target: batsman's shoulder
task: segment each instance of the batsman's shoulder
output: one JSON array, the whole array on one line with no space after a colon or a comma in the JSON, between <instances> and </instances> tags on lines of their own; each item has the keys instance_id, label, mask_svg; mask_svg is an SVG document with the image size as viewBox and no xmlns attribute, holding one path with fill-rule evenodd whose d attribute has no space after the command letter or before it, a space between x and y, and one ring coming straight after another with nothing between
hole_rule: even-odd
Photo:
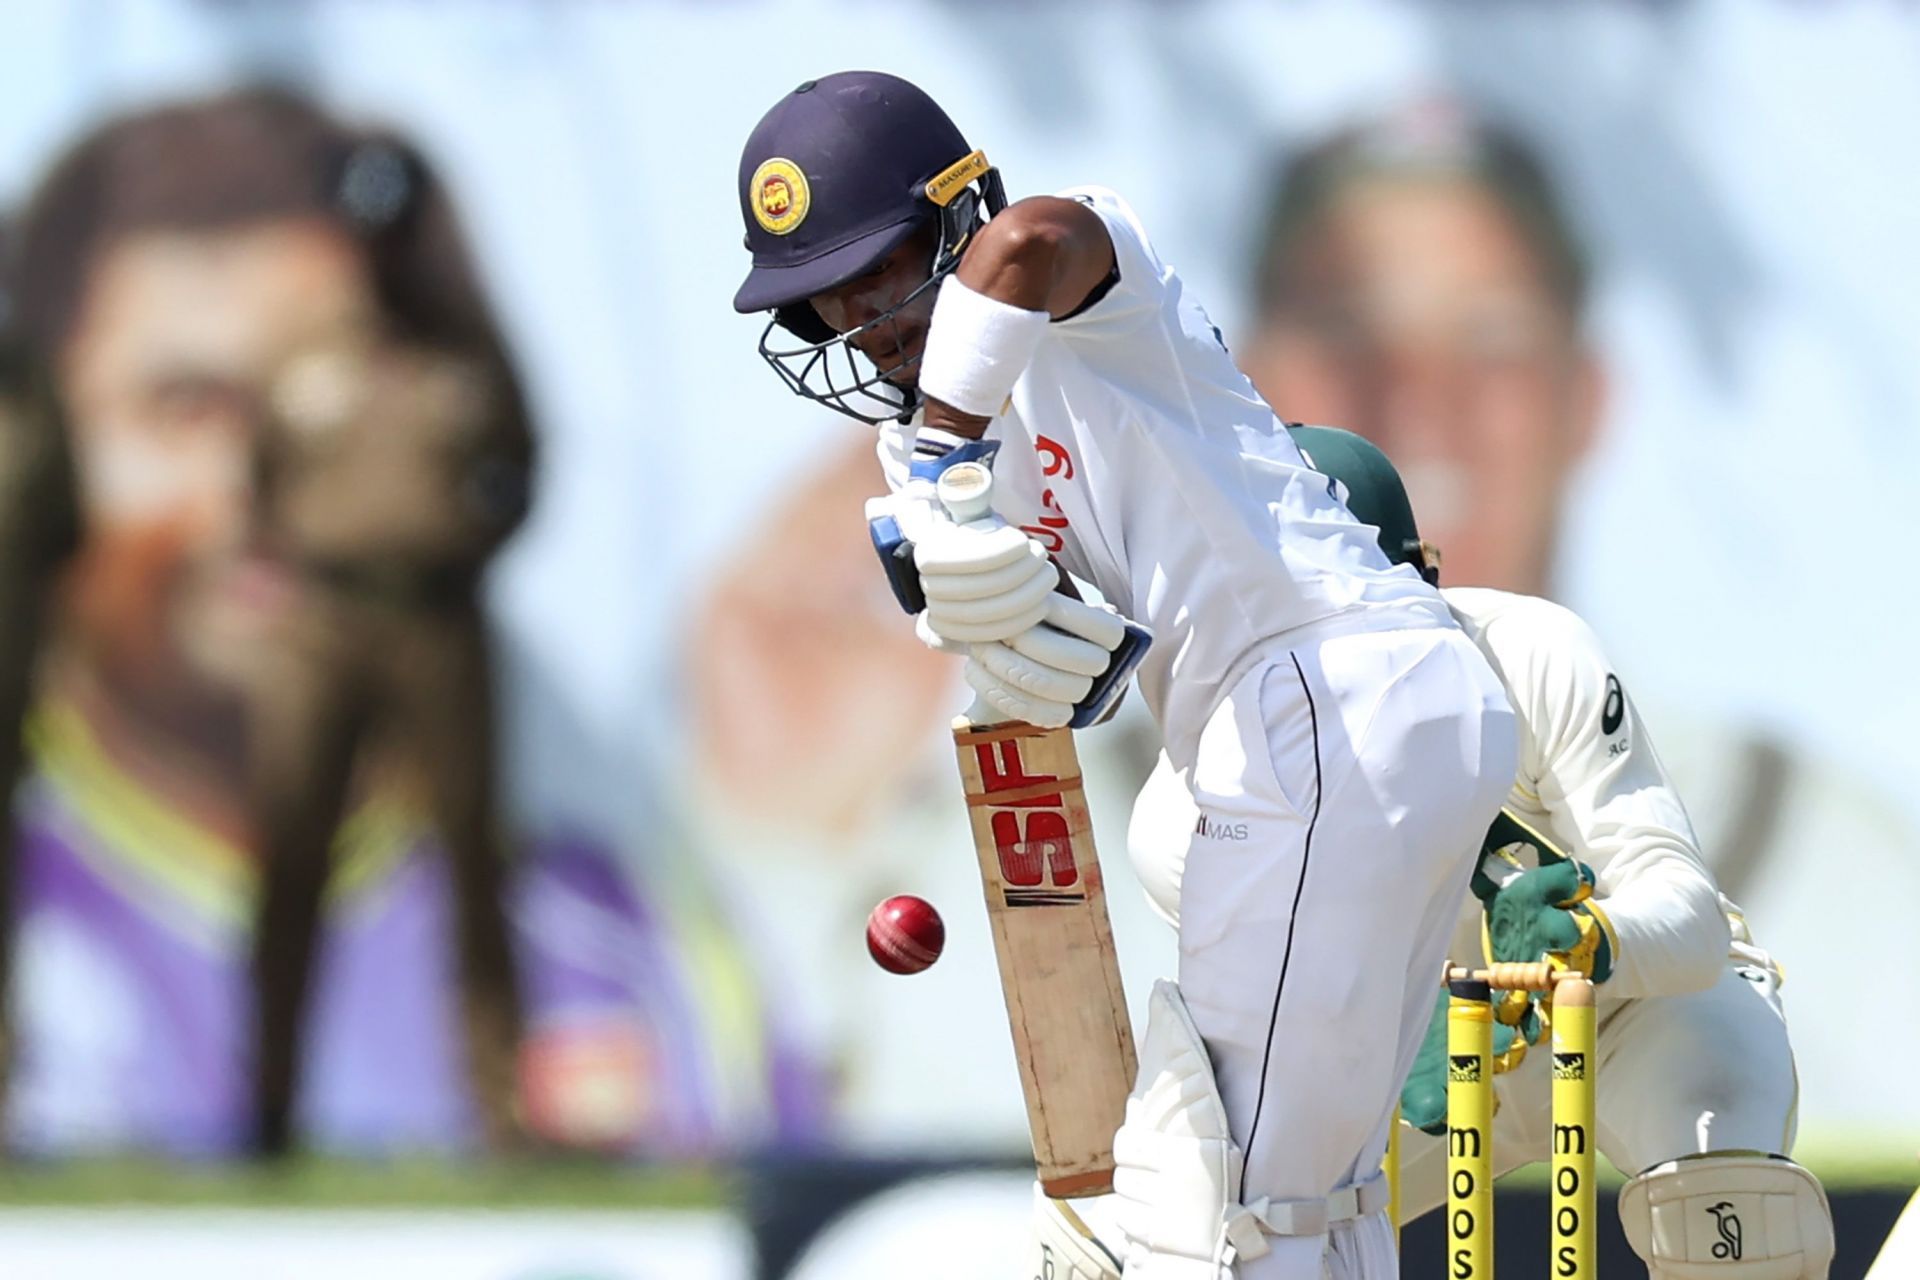
<instances>
[{"instance_id":1,"label":"batsman's shoulder","mask_svg":"<svg viewBox=\"0 0 1920 1280\"><path fill-rule=\"evenodd\" d=\"M1089 210L1105 225L1109 235L1145 246L1149 243L1144 226L1132 205L1121 195L1111 188L1097 184L1078 184L1058 190L1052 198L1072 202Z\"/></svg>"},{"instance_id":2,"label":"batsman's shoulder","mask_svg":"<svg viewBox=\"0 0 1920 1280\"><path fill-rule=\"evenodd\" d=\"M1111 188L1101 184L1083 183L1068 186L1055 192L1056 198L1071 200L1097 210L1111 210L1123 213L1130 217L1134 215L1131 207L1121 195Z\"/></svg>"},{"instance_id":3,"label":"batsman's shoulder","mask_svg":"<svg viewBox=\"0 0 1920 1280\"><path fill-rule=\"evenodd\" d=\"M1059 321L1065 336L1092 338L1120 337L1132 332L1138 323L1158 312L1176 296L1168 287L1172 272L1158 254L1138 216L1128 202L1110 188L1089 184L1063 188L1052 198L1076 203L1087 208L1103 229L1111 254L1110 277L1097 287L1080 309Z\"/></svg>"}]
</instances>

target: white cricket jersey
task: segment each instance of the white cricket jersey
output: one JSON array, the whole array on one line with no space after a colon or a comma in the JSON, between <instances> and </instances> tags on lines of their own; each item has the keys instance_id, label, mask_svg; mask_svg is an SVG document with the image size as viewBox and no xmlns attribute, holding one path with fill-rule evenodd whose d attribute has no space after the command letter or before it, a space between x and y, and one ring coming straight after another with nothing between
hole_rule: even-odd
<instances>
[{"instance_id":1,"label":"white cricket jersey","mask_svg":"<svg viewBox=\"0 0 1920 1280\"><path fill-rule=\"evenodd\" d=\"M1721 894L1700 853L1687 813L1593 631L1571 611L1543 599L1480 588L1446 588L1441 593L1456 618L1497 672L1518 714L1520 764L1507 806L1597 873L1594 900L1617 936L1616 967L1603 992L1614 999L1680 994L1709 988L1720 978L1730 957L1771 966L1764 953L1752 948L1737 908ZM1478 903L1455 938L1455 956L1480 954Z\"/></svg>"},{"instance_id":2,"label":"white cricket jersey","mask_svg":"<svg viewBox=\"0 0 1920 1280\"><path fill-rule=\"evenodd\" d=\"M1376 544L1374 529L1356 522L1322 476L1308 467L1281 422L1233 362L1216 328L1173 270L1159 259L1130 208L1108 189L1078 186L1059 194L1085 203L1101 217L1113 242L1118 278L1090 307L1053 323L987 436L1003 443L995 464L995 508L1128 616L1150 627L1156 640L1136 679L1176 762L1191 762L1194 741L1241 659L1267 638L1338 615L1395 609L1413 626L1452 626L1438 593L1408 567L1390 565ZM883 426L878 450L890 486L897 490L906 480L915 424Z\"/></svg>"}]
</instances>

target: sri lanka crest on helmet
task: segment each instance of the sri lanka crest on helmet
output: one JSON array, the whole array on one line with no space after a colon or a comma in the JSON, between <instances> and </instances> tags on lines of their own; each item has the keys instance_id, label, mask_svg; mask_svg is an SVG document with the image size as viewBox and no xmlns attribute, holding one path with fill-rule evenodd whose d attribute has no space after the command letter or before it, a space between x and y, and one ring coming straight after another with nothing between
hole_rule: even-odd
<instances>
[{"instance_id":1,"label":"sri lanka crest on helmet","mask_svg":"<svg viewBox=\"0 0 1920 1280\"><path fill-rule=\"evenodd\" d=\"M810 208L810 192L804 172L790 160L774 157L759 165L752 178L753 211L760 226L774 235L787 235L802 223Z\"/></svg>"}]
</instances>

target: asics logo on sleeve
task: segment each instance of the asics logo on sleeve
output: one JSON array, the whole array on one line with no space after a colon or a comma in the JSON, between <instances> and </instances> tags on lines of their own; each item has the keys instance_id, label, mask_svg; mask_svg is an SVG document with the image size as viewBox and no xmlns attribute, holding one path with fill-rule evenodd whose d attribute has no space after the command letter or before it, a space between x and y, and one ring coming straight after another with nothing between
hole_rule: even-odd
<instances>
[{"instance_id":1,"label":"asics logo on sleeve","mask_svg":"<svg viewBox=\"0 0 1920 1280\"><path fill-rule=\"evenodd\" d=\"M1609 674L1606 680L1606 697L1602 714L1601 727L1603 735L1610 737L1619 731L1625 721L1625 707L1623 689L1616 675Z\"/></svg>"}]
</instances>

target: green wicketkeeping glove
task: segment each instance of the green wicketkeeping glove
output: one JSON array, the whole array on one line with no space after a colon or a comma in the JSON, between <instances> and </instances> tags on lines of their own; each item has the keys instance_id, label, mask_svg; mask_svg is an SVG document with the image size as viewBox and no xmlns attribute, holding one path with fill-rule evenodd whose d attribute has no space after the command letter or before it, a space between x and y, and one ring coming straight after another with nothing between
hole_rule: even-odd
<instances>
[{"instance_id":1,"label":"green wicketkeeping glove","mask_svg":"<svg viewBox=\"0 0 1920 1280\"><path fill-rule=\"evenodd\" d=\"M1478 868L1473 875L1473 891L1485 907L1484 930L1487 955L1492 962L1532 963L1545 960L1559 967L1584 973L1599 984L1612 974L1614 958L1612 931L1592 897L1595 877L1592 867L1567 857L1533 830L1503 811L1489 833L1483 858L1496 857L1524 866L1511 850L1517 843L1534 847L1538 864L1500 885ZM1502 1002L1501 1021L1512 1021Z\"/></svg>"},{"instance_id":2,"label":"green wicketkeeping glove","mask_svg":"<svg viewBox=\"0 0 1920 1280\"><path fill-rule=\"evenodd\" d=\"M1434 1135L1444 1134L1447 1123L1447 1028L1448 994L1443 988L1407 1081L1401 1093L1401 1118L1415 1127ZM1529 1040L1516 1028L1497 1021L1493 1025L1493 1068L1496 1075L1518 1067L1526 1052ZM1536 1042L1545 1031L1536 1011L1531 1018L1531 1038Z\"/></svg>"}]
</instances>

